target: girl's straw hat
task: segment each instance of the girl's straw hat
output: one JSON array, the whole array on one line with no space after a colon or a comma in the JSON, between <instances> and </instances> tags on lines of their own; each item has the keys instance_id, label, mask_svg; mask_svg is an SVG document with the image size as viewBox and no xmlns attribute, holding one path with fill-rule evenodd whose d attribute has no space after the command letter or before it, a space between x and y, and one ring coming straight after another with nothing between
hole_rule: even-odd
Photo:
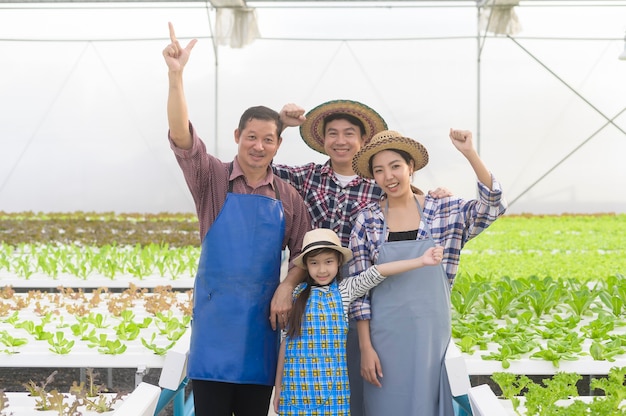
<instances>
[{"instance_id":1,"label":"girl's straw hat","mask_svg":"<svg viewBox=\"0 0 626 416\"><path fill-rule=\"evenodd\" d=\"M349 249L342 246L338 236L335 232L329 229L319 228L307 232L304 237L302 250L300 255L293 260L295 265L301 268L306 269L303 259L306 254L313 250L321 248L329 248L338 251L343 257L342 265L352 259L352 251Z\"/></svg>"},{"instance_id":2,"label":"girl's straw hat","mask_svg":"<svg viewBox=\"0 0 626 416\"><path fill-rule=\"evenodd\" d=\"M387 125L383 118L374 110L360 102L348 100L334 100L322 104L309 111L306 115L306 119L300 127L300 132L301 136L307 145L313 149L323 154L327 154L324 150L324 119L330 115L335 114L347 114L358 118L363 124L365 128L365 143L369 142L373 135L382 130L387 129Z\"/></svg>"},{"instance_id":3,"label":"girl's straw hat","mask_svg":"<svg viewBox=\"0 0 626 416\"><path fill-rule=\"evenodd\" d=\"M414 162L414 171L421 169L428 163L429 157L426 148L420 143L412 139L402 136L399 132L388 130L377 133L370 142L360 149L353 158L352 163L353 170L359 175L366 178L374 178L370 170L370 161L373 156L383 150L401 150L409 154Z\"/></svg>"}]
</instances>

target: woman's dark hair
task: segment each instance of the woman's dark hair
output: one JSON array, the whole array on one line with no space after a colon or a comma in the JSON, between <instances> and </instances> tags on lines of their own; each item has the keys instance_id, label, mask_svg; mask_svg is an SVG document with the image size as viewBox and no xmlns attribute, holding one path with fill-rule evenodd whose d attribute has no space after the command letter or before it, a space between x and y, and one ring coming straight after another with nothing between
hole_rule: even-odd
<instances>
[{"instance_id":1,"label":"woman's dark hair","mask_svg":"<svg viewBox=\"0 0 626 416\"><path fill-rule=\"evenodd\" d=\"M384 149L387 150L392 151L400 155L405 161L409 166L412 161L415 165L415 162L409 153L405 151L398 149ZM368 161L368 170L370 175L373 176L373 169L372 167L373 159L377 153L373 154ZM423 191L416 187L411 184L411 189L413 193L419 195L423 195Z\"/></svg>"},{"instance_id":2,"label":"woman's dark hair","mask_svg":"<svg viewBox=\"0 0 626 416\"><path fill-rule=\"evenodd\" d=\"M352 115L344 113L334 113L324 118L323 123L323 131L325 135L326 129L327 124L333 121L338 120L345 120L354 125L358 127L362 136L366 134L365 127L364 123L358 118Z\"/></svg>"},{"instance_id":3,"label":"woman's dark hair","mask_svg":"<svg viewBox=\"0 0 626 416\"><path fill-rule=\"evenodd\" d=\"M306 312L306 308L312 287L315 283L311 277L307 269L305 281L307 285L295 300L287 321L287 336L294 338L301 336L302 321ZM306 266L308 257L324 253L334 253L336 256L339 264L342 264L343 257L341 253L336 250L329 248L321 248L310 251L303 258L303 262ZM340 266L334 280L340 280Z\"/></svg>"}]
</instances>

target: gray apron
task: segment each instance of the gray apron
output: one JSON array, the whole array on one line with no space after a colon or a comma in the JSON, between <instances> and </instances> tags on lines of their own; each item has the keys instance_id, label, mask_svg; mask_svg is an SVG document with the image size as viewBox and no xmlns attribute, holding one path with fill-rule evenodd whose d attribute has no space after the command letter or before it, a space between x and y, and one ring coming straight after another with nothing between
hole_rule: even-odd
<instances>
[{"instance_id":1,"label":"gray apron","mask_svg":"<svg viewBox=\"0 0 626 416\"><path fill-rule=\"evenodd\" d=\"M372 318L370 322L370 328L372 343L380 358L383 375L381 380L382 388L375 387L368 382L364 382L364 402L365 414L369 416L394 415L403 416L454 416L452 397L444 364L444 357L451 334L451 321L448 279L442 265L424 267L389 277L371 291ZM429 248L435 245L418 202L418 208L429 239L423 240L384 242L379 248L378 264L421 256ZM382 236L387 236L387 224L385 219Z\"/></svg>"}]
</instances>

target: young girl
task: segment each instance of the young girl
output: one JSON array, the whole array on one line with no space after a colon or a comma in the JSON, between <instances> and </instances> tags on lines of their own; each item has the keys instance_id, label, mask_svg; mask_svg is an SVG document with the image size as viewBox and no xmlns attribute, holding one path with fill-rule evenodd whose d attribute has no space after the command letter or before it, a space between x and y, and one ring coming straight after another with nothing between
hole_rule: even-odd
<instances>
[{"instance_id":1,"label":"young girl","mask_svg":"<svg viewBox=\"0 0 626 416\"><path fill-rule=\"evenodd\" d=\"M346 359L346 339L348 327L347 311L351 301L364 295L369 290L384 280L386 276L405 272L419 267L440 265L443 254L442 247L433 247L421 256L410 259L375 265L358 275L341 280L339 273L340 267L352 258L352 252L341 245L337 234L331 230L322 228L310 231L304 236L302 253L294 260L295 264L307 271L307 279L294 292L295 301L287 322L286 336L281 344L275 386L274 409L280 415L290 415L349 416L350 396Z\"/></svg>"}]
</instances>

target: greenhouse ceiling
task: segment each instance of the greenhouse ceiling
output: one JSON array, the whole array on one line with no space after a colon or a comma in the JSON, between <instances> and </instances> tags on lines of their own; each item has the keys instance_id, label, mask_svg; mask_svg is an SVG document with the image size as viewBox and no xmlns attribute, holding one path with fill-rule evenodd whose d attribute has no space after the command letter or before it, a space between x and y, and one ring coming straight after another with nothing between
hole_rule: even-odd
<instances>
[{"instance_id":1,"label":"greenhouse ceiling","mask_svg":"<svg viewBox=\"0 0 626 416\"><path fill-rule=\"evenodd\" d=\"M457 5L461 4L485 6L490 5L511 5L511 0L208 0L213 7L243 7L249 5L259 6L275 4L312 5L341 5L354 7L359 4L378 5L392 8L394 4L412 4L416 6L432 6ZM176 3L207 3L207 0L92 0L0 0L0 3L155 3L159 2ZM558 5L587 5L597 7L624 4L626 0L518 0L517 5L533 4Z\"/></svg>"}]
</instances>

